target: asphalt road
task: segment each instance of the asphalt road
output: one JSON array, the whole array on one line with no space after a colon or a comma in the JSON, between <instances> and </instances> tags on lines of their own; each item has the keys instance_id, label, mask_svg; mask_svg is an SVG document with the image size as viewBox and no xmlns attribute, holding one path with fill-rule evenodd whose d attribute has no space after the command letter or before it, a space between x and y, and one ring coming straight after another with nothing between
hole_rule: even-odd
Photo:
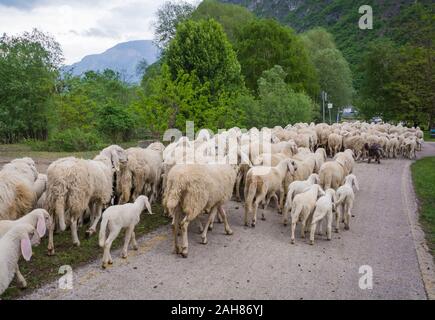
<instances>
[{"instance_id":1,"label":"asphalt road","mask_svg":"<svg viewBox=\"0 0 435 320\"><path fill-rule=\"evenodd\" d=\"M172 239L169 227L162 228L140 240L138 253L131 251L128 260L122 260L118 251L113 252L114 266L102 271L99 260L73 272L73 290L60 290L56 281L25 297L25 299L427 299L433 291L433 262L425 247L422 233L417 222L417 206L411 183L408 160L385 160L380 164L357 163L355 171L362 189L357 194L349 231L334 232L332 242L317 236L315 245L311 246L296 233L296 245L290 245L290 227L283 227L280 217L272 208L266 214L267 221L258 220L256 229L243 227L243 207L241 203L229 202L227 209L234 235L230 236L225 235L223 225L217 224L208 237L208 245L202 245L195 225L190 226L189 243L189 256L186 260L172 253ZM373 288L364 290L359 287L361 266L371 266L373 273ZM420 155L435 155L435 144L426 144L424 150Z\"/></svg>"}]
</instances>

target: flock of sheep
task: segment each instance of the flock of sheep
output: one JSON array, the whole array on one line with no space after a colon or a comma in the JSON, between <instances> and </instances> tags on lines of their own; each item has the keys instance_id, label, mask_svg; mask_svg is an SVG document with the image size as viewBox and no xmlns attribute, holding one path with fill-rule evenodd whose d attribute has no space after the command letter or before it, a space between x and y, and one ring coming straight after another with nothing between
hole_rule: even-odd
<instances>
[{"instance_id":1,"label":"flock of sheep","mask_svg":"<svg viewBox=\"0 0 435 320\"><path fill-rule=\"evenodd\" d=\"M283 127L243 130L233 128L215 135L206 130L201 130L194 141L184 137L166 146L157 141L146 148L131 148L126 150L116 145L104 149L92 161L71 157L59 159L50 165L46 175L37 173L34 161L30 158L16 159L5 165L0 172L0 295L7 288L16 274L20 287L26 287L26 282L18 267L20 252L26 261L31 259L33 245L38 244L48 229L48 255L54 255L54 231L63 231L70 227L73 245L79 246L78 229L89 220L88 237L97 232L98 223L102 219L99 235L99 245L104 249L102 268L113 263L109 248L122 229L127 229L121 257L127 258L129 244L137 250L134 229L140 219L140 214L146 210L152 215L151 204L161 197L165 212L172 220L175 253L188 257L188 225L195 220L199 228L203 245L207 243L207 232L212 229L216 218L223 223L227 234L233 234L224 207L233 195L237 201L244 201L244 225L256 227L258 206L266 208L272 200L285 225L291 220L291 242L295 243L295 226L301 222L301 238L310 231L310 243L314 244L316 230L320 234L323 226L325 230L329 241L334 219L337 233L343 221L345 229L349 229L352 205L358 185L357 178L352 173L356 161L371 158L370 150L377 150L383 158L394 158L401 156L413 159L423 140L423 133L419 128L359 122L328 125L300 123ZM199 219L206 216L205 225ZM328 154L333 161L327 161ZM262 220L266 219L262 210Z\"/></svg>"}]
</instances>

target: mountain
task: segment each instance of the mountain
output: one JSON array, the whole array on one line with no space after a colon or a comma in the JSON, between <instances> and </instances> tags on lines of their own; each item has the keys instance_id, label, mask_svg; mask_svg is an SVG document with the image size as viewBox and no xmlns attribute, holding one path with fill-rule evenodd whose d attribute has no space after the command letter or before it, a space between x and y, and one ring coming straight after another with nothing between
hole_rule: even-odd
<instances>
[{"instance_id":1,"label":"mountain","mask_svg":"<svg viewBox=\"0 0 435 320\"><path fill-rule=\"evenodd\" d=\"M433 25L427 13L434 12L433 0L356 0L352 1L346 0L327 0L323 1L317 0L219 0L220 2L236 4L246 7L260 17L269 18L274 18L299 32L303 32L316 27L323 27L333 34L338 47L355 70L370 41L380 39L389 38L399 44L414 42L421 37L421 30L433 30ZM373 30L360 30L358 24L359 20L362 15L358 12L361 5L370 5L373 10Z\"/></svg>"},{"instance_id":2,"label":"mountain","mask_svg":"<svg viewBox=\"0 0 435 320\"><path fill-rule=\"evenodd\" d=\"M154 44L151 40L136 40L117 44L117 45L100 54L95 54L86 56L80 61L70 66L66 66L63 70L71 71L73 75L81 75L87 71L102 71L105 69L111 69L120 73L122 78L127 82L132 83L137 83L141 81L141 75L137 74L137 64L145 59L148 65L150 65L157 61L160 53L159 49Z\"/></svg>"}]
</instances>

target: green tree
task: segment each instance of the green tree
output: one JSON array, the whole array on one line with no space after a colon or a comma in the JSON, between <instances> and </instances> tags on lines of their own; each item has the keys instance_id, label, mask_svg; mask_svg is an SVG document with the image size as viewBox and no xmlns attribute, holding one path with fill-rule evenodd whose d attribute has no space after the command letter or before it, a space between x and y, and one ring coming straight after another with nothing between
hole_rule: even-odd
<instances>
[{"instance_id":1,"label":"green tree","mask_svg":"<svg viewBox=\"0 0 435 320\"><path fill-rule=\"evenodd\" d=\"M242 67L242 72L245 77L247 87L252 90L256 90L258 80L264 71L271 69L275 65L281 65L287 75L285 80L295 91L305 91L312 97L317 96L319 89L317 75L314 67L302 42L292 29L282 25L273 20L263 20L255 20L243 27L238 38L236 47L238 54L238 58Z\"/></svg>"},{"instance_id":2,"label":"green tree","mask_svg":"<svg viewBox=\"0 0 435 320\"><path fill-rule=\"evenodd\" d=\"M42 139L47 137L47 108L56 89L56 80L59 74L58 69L63 58L59 44L51 37L35 29L31 32L26 32L18 36L8 36L4 34L0 39L0 141L7 143L16 142L24 138Z\"/></svg>"},{"instance_id":3,"label":"green tree","mask_svg":"<svg viewBox=\"0 0 435 320\"><path fill-rule=\"evenodd\" d=\"M202 86L209 83L211 95L217 96L226 90L236 90L243 86L243 79L241 75L241 68L235 53L224 32L221 25L214 20L205 20L195 21L189 20L183 23L179 24L175 38L170 44L165 56L167 64L169 65L173 80L177 79L180 74L195 74Z\"/></svg>"},{"instance_id":4,"label":"green tree","mask_svg":"<svg viewBox=\"0 0 435 320\"><path fill-rule=\"evenodd\" d=\"M230 4L222 3L215 0L203 0L201 3L193 13L191 18L194 20L209 19L214 19L221 24L231 43L235 46L237 37L243 27L247 24L255 19L255 15L247 9L241 6Z\"/></svg>"},{"instance_id":5,"label":"green tree","mask_svg":"<svg viewBox=\"0 0 435 320\"><path fill-rule=\"evenodd\" d=\"M314 113L314 104L310 98L304 93L298 93L293 90L290 85L284 83L287 75L283 68L278 65L269 70L264 71L258 82L259 94L259 98L261 106L260 117L260 123L264 126L273 127L277 125L285 126L290 123L303 122L309 122L313 119Z\"/></svg>"}]
</instances>

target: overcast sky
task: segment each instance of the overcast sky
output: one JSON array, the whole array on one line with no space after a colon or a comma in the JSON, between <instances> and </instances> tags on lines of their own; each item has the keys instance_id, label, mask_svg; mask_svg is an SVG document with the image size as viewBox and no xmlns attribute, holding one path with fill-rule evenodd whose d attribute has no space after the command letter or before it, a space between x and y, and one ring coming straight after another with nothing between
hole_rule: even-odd
<instances>
[{"instance_id":1,"label":"overcast sky","mask_svg":"<svg viewBox=\"0 0 435 320\"><path fill-rule=\"evenodd\" d=\"M37 28L52 35L62 46L66 64L71 64L81 60L85 55L102 52L120 42L133 40L152 39L153 35L152 23L155 19L155 12L166 0L0 0L0 33L17 34ZM199 0L186 0L191 3L197 3Z\"/></svg>"}]
</instances>

